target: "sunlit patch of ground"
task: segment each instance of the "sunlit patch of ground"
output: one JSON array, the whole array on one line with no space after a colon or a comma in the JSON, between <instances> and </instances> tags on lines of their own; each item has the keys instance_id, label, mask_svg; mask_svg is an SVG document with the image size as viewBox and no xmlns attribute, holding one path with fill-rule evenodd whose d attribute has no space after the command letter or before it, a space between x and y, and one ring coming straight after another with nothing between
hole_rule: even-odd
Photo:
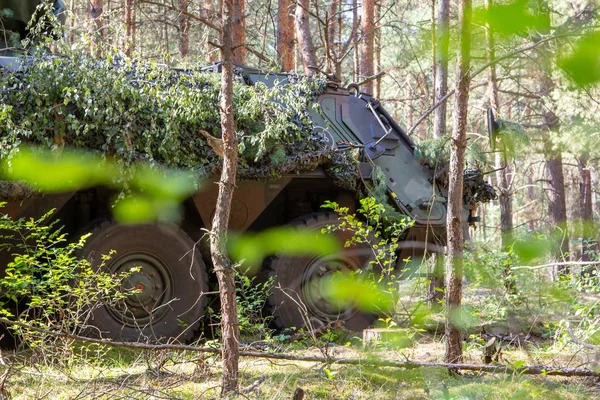
<instances>
[{"instance_id":1,"label":"sunlit patch of ground","mask_svg":"<svg viewBox=\"0 0 600 400\"><path fill-rule=\"evenodd\" d=\"M522 376L516 373L494 375L469 372L461 375L452 374L443 368L404 369L346 365L327 365L311 362L243 358L240 367L240 385L242 392L234 398L269 399L290 399L297 387L304 389L306 399L558 399L586 399L600 397L600 392L594 380L579 378ZM210 399L219 397L220 363L216 357L189 352L184 354L170 351L154 353L112 349L98 353L99 357L88 356L82 357L75 351L58 367L43 366L44 360L30 354L12 368L5 387L14 399L94 399L98 398L181 399ZM360 345L335 345L319 348L296 344L286 349L287 353L299 356L321 356L325 351L330 357L345 358L375 358L399 361L409 360L434 362L443 360L444 343L425 336L408 348L398 349L389 346L366 350ZM566 361L558 354L547 355L533 354L520 348L506 349L503 355L506 363L522 360L551 359L555 356L557 361ZM466 346L465 357L467 361L480 362L481 351L474 346ZM8 361L12 359L9 354L4 354Z\"/></svg>"}]
</instances>

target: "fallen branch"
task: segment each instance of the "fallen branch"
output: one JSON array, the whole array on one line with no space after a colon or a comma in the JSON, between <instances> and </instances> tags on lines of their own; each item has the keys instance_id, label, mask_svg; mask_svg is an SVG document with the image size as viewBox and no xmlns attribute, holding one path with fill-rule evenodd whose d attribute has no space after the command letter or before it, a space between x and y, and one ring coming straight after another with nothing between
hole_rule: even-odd
<instances>
[{"instance_id":1,"label":"fallen branch","mask_svg":"<svg viewBox=\"0 0 600 400\"><path fill-rule=\"evenodd\" d=\"M578 262L574 261L569 262L558 262L545 264L534 266L517 266L509 268L512 270L517 270L521 269L534 270L539 269L556 266L577 266L596 265L600 265L600 261L580 261Z\"/></svg>"},{"instance_id":2,"label":"fallen branch","mask_svg":"<svg viewBox=\"0 0 600 400\"><path fill-rule=\"evenodd\" d=\"M408 360L404 362L356 358L344 358L309 356L297 356L292 354L260 352L240 351L240 356L246 357L311 362L330 364L351 365L412 369L432 367L495 373L511 373L533 375L569 376L582 377L591 377L600 378L600 373L590 369L574 368L566 368L551 366L524 366L517 368L505 365L498 366L474 364L456 364L437 362L417 362ZM10 320L5 318L0 318L1 323L17 326L53 336L74 339L92 343L110 346L146 350L163 350L190 351L217 354L221 353L221 349L175 344L156 344L109 341L62 332L52 331L45 329L30 326L24 323Z\"/></svg>"}]
</instances>

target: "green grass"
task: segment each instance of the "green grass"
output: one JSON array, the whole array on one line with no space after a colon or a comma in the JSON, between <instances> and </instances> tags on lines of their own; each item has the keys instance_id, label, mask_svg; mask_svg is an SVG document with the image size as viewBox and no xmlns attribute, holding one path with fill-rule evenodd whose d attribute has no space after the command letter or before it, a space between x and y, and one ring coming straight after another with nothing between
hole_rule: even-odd
<instances>
[{"instance_id":1,"label":"green grass","mask_svg":"<svg viewBox=\"0 0 600 400\"><path fill-rule=\"evenodd\" d=\"M305 392L305 399L567 399L581 399L600 398L600 393L592 381L579 378L522 376L517 374L496 375L471 373L453 374L442 368L423 368L410 370L359 366L324 365L305 362L243 358L240 365L240 388L246 388L258 379L264 380L255 390L234 397L242 399L290 399L296 388L301 387ZM137 398L210 399L220 397L220 360L214 356L208 357L190 352L184 353L165 351L155 353L118 349L79 346L64 354L60 363L49 364L50 357L30 350L17 356L5 352L4 356L12 367L5 387L14 399L92 399ZM426 341L409 348L399 350L387 349L364 353L361 349L341 346L330 349L336 357L376 356L396 360L440 361L443 354L443 343ZM505 357L513 362L522 359L528 360L528 353L522 349L506 350ZM478 349L474 346L465 352L467 361L477 361ZM297 355L320 354L316 348L292 351Z\"/></svg>"}]
</instances>

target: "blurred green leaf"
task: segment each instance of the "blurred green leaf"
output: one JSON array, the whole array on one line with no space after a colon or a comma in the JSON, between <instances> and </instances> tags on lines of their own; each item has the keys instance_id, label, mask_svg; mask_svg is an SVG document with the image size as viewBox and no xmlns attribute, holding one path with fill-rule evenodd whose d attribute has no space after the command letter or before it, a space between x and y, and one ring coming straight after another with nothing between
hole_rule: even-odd
<instances>
[{"instance_id":1,"label":"blurred green leaf","mask_svg":"<svg viewBox=\"0 0 600 400\"><path fill-rule=\"evenodd\" d=\"M324 285L324 293L327 299L332 303L340 306L341 308L350 305L366 312L384 312L393 310L395 305L395 297L388 291L371 280L356 275L338 274L331 277L328 285Z\"/></svg>"},{"instance_id":2,"label":"blurred green leaf","mask_svg":"<svg viewBox=\"0 0 600 400\"><path fill-rule=\"evenodd\" d=\"M263 231L257 234L247 233L238 236L232 235L229 241L229 252L234 260L238 262L244 259L248 266L258 267L262 261L266 256L279 253L289 255L303 256L306 255L326 255L333 254L340 251L341 247L336 237L332 235L324 235L313 230L300 230L288 227L278 227Z\"/></svg>"},{"instance_id":3,"label":"blurred green leaf","mask_svg":"<svg viewBox=\"0 0 600 400\"><path fill-rule=\"evenodd\" d=\"M537 258L542 257L548 254L551 248L551 244L548 240L544 239L531 238L526 240L517 240L513 245L513 251L519 258L523 263L528 263Z\"/></svg>"},{"instance_id":4,"label":"blurred green leaf","mask_svg":"<svg viewBox=\"0 0 600 400\"><path fill-rule=\"evenodd\" d=\"M9 162L4 162L2 166L3 174L8 179L25 181L33 185L39 190L51 193L69 191L90 187L101 184L110 184L113 177L118 175L118 170L115 166L99 157L86 152L76 151L66 151L61 154L37 150L33 148L23 147Z\"/></svg>"},{"instance_id":5,"label":"blurred green leaf","mask_svg":"<svg viewBox=\"0 0 600 400\"><path fill-rule=\"evenodd\" d=\"M460 307L455 307L449 311L448 317L451 324L460 330L465 331L476 325L479 319L466 307L462 306L458 306Z\"/></svg>"},{"instance_id":6,"label":"blurred green leaf","mask_svg":"<svg viewBox=\"0 0 600 400\"><path fill-rule=\"evenodd\" d=\"M481 7L474 10L473 20L482 25L487 24L494 33L501 35L523 34L531 30L547 30L550 26L550 22L548 17L542 14L535 14L530 6L529 0L517 0L512 2L501 4L493 4L488 9Z\"/></svg>"},{"instance_id":7,"label":"blurred green leaf","mask_svg":"<svg viewBox=\"0 0 600 400\"><path fill-rule=\"evenodd\" d=\"M113 209L113 214L116 220L123 224L137 224L155 221L177 221L181 216L181 210L178 201L167 199L159 199L149 196L139 195L132 195L121 200L116 203Z\"/></svg>"},{"instance_id":8,"label":"blurred green leaf","mask_svg":"<svg viewBox=\"0 0 600 400\"><path fill-rule=\"evenodd\" d=\"M594 83L600 81L600 32L593 32L582 37L575 45L573 53L569 56L559 60L559 66L565 70L575 82L578 86L586 86Z\"/></svg>"},{"instance_id":9,"label":"blurred green leaf","mask_svg":"<svg viewBox=\"0 0 600 400\"><path fill-rule=\"evenodd\" d=\"M181 201L193 194L197 188L196 185L197 181L192 173L176 170L169 170L152 168L148 165L141 165L135 172L132 181L132 185L154 197L172 199Z\"/></svg>"}]
</instances>

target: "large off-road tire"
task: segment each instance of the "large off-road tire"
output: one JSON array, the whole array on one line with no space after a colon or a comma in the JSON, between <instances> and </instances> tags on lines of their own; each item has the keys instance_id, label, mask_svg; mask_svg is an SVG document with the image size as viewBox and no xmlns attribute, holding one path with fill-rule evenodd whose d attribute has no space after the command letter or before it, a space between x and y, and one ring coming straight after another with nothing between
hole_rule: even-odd
<instances>
[{"instance_id":1,"label":"large off-road tire","mask_svg":"<svg viewBox=\"0 0 600 400\"><path fill-rule=\"evenodd\" d=\"M87 241L81 253L94 267L117 274L130 271L134 267L140 268L122 281L122 290L137 289L137 293L129 295L126 299L115 304L106 304L95 310L88 323L92 328L85 330L88 334L121 341L141 341L162 342L168 340L186 341L191 338L204 314L206 303L207 279L206 269L198 250L194 251L194 242L179 227L169 224L149 224L128 226L105 222L92 230L92 235ZM113 250L117 252L102 266L102 255L108 255Z\"/></svg>"},{"instance_id":2,"label":"large off-road tire","mask_svg":"<svg viewBox=\"0 0 600 400\"><path fill-rule=\"evenodd\" d=\"M357 331L366 328L376 319L375 315L360 311L350 305L342 308L327 301L323 290L332 274L338 272L342 273L367 268L373 258L371 249L366 244L345 248L344 244L352 236L352 232L335 232L343 250L339 253L326 256L302 256L280 255L271 258L267 266L270 276L274 276L274 286L269 300L272 310L275 323L279 328L306 327L309 320L312 328L319 328L336 321L341 321L346 329ZM338 218L336 214L328 213L315 213L293 220L289 226L299 229L309 229L319 233L325 226L338 224Z\"/></svg>"}]
</instances>

